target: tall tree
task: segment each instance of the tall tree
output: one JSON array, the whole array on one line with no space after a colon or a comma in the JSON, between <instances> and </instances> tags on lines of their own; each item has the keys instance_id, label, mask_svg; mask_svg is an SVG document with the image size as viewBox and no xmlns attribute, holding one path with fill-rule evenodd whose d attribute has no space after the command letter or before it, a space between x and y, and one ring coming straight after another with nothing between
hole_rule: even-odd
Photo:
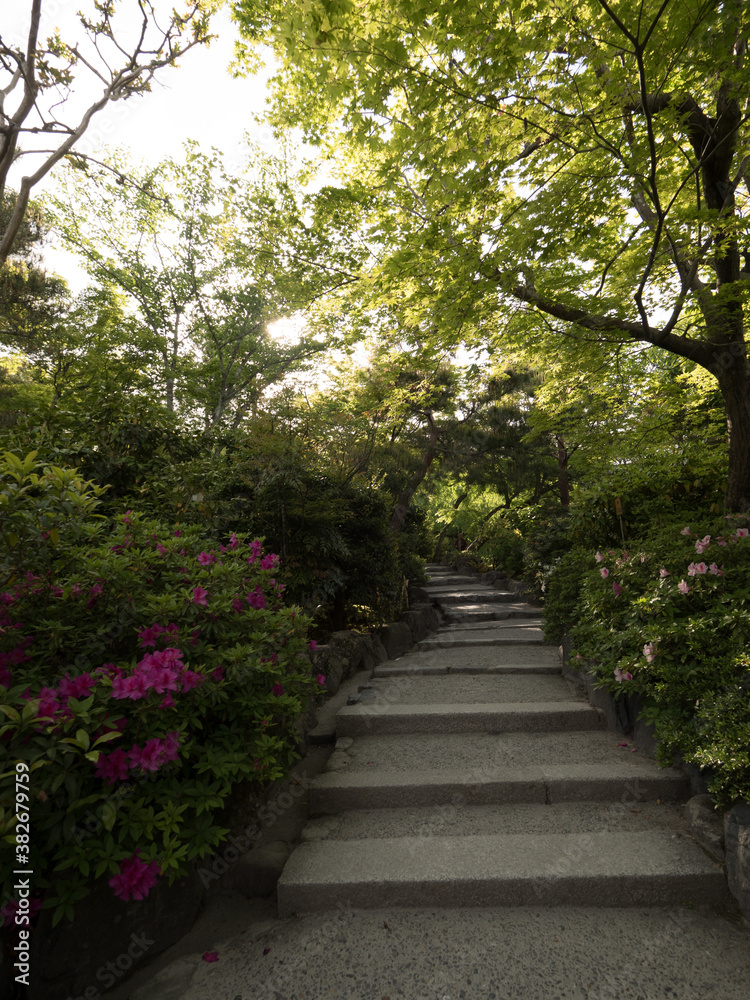
<instances>
[{"instance_id":1,"label":"tall tree","mask_svg":"<svg viewBox=\"0 0 750 1000\"><path fill-rule=\"evenodd\" d=\"M63 39L57 31L45 40L39 36L45 7L45 0L30 0L24 42L0 34L0 200L8 194L11 169L20 168L20 158L30 158L35 164L15 182L12 211L4 223L0 238L0 268L5 263L19 234L33 188L74 149L96 115L110 103L149 91L154 76L166 66L174 65L183 52L208 40L208 19L215 0L189 0L185 11L158 12L152 0L89 0L79 15L80 37ZM75 99L82 83L77 74L96 86L103 86L99 97L81 108Z\"/></svg>"},{"instance_id":2,"label":"tall tree","mask_svg":"<svg viewBox=\"0 0 750 1000\"><path fill-rule=\"evenodd\" d=\"M729 466L726 506L733 510L750 508L750 383L744 314L750 287L748 208L750 192L750 76L747 50L748 12L741 0L565 0L551 5L541 0L465 0L459 4L410 0L385 7L376 0L291 3L272 0L262 8L237 0L233 9L249 43L271 37L284 64L277 77L277 119L302 127L312 141L347 143L361 182L366 179L381 196L379 235L386 252L378 273L381 290L414 316L421 313L448 343L460 333L486 342L534 327L546 331L548 353L562 333L590 339L615 349L627 342L652 345L695 363L716 377L727 415Z\"/></svg>"},{"instance_id":3,"label":"tall tree","mask_svg":"<svg viewBox=\"0 0 750 1000\"><path fill-rule=\"evenodd\" d=\"M289 344L271 336L269 323L293 313L322 291L348 279L346 268L353 265L344 251L330 250L328 221L307 221L306 203L283 160L266 157L254 149L245 174L229 175L218 153L203 154L194 143L186 143L184 160L170 159L145 171L123 166L135 183L120 184L108 173L71 169L67 176L66 194L55 201L59 231L66 244L83 256L90 275L99 282L114 284L126 294L142 323L150 332L161 362L154 383L170 411L201 411L207 429L228 423L236 426L256 405L262 393L292 369L301 370L326 346L324 340L306 334Z\"/></svg>"}]
</instances>

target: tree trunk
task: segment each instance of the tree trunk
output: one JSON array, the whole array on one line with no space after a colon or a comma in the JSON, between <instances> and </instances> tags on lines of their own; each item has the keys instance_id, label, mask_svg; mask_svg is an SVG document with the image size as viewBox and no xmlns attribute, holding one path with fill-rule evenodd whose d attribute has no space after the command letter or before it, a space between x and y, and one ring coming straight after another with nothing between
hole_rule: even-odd
<instances>
[{"instance_id":1,"label":"tree trunk","mask_svg":"<svg viewBox=\"0 0 750 1000\"><path fill-rule=\"evenodd\" d=\"M398 535L402 527L410 502L419 486L425 478L436 455L439 438L439 431L434 421L431 411L427 411L426 416L429 429L428 445L424 455L421 467L412 477L407 485L399 496L390 521L389 530L394 535Z\"/></svg>"},{"instance_id":2,"label":"tree trunk","mask_svg":"<svg viewBox=\"0 0 750 1000\"><path fill-rule=\"evenodd\" d=\"M444 527L439 536L434 553L433 560L437 563L439 563L442 557L442 548L445 537L451 526L450 523ZM454 510L457 510L461 503L469 496L468 492L463 492L453 504Z\"/></svg>"},{"instance_id":3,"label":"tree trunk","mask_svg":"<svg viewBox=\"0 0 750 1000\"><path fill-rule=\"evenodd\" d=\"M729 458L729 470L725 503L726 512L742 513L750 511L750 370L744 350L741 355L732 351L724 355L724 368L716 372L726 410L728 434ZM735 343L732 348L745 347Z\"/></svg>"},{"instance_id":4,"label":"tree trunk","mask_svg":"<svg viewBox=\"0 0 750 1000\"><path fill-rule=\"evenodd\" d=\"M554 436L557 449L558 476L560 500L561 506L566 512L569 509L570 499L568 465L569 455L562 436L558 434Z\"/></svg>"}]
</instances>

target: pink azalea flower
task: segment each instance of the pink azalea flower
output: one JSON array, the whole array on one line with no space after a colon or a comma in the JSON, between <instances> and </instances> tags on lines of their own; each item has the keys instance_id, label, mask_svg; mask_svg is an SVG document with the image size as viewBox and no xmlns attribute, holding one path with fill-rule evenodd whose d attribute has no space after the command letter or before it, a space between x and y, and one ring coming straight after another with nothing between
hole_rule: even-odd
<instances>
[{"instance_id":1,"label":"pink azalea flower","mask_svg":"<svg viewBox=\"0 0 750 1000\"><path fill-rule=\"evenodd\" d=\"M194 688L202 685L204 681L203 676L199 673L187 670L182 673L181 681L182 685L181 689L183 692L187 692Z\"/></svg>"},{"instance_id":2,"label":"pink azalea flower","mask_svg":"<svg viewBox=\"0 0 750 1000\"><path fill-rule=\"evenodd\" d=\"M67 673L63 679L59 681L58 686L59 696L67 702L68 698L72 697L78 699L87 697L94 686L96 682L90 673L84 673L71 679Z\"/></svg>"},{"instance_id":3,"label":"pink azalea flower","mask_svg":"<svg viewBox=\"0 0 750 1000\"><path fill-rule=\"evenodd\" d=\"M116 896L126 901L133 899L144 899L156 883L161 871L157 861L153 861L147 864L139 859L137 850L134 855L122 861L120 868L120 872L108 881Z\"/></svg>"},{"instance_id":4,"label":"pink azalea flower","mask_svg":"<svg viewBox=\"0 0 750 1000\"><path fill-rule=\"evenodd\" d=\"M321 674L317 674L317 681L318 685L323 686L325 685L326 681L325 675Z\"/></svg>"},{"instance_id":5,"label":"pink azalea flower","mask_svg":"<svg viewBox=\"0 0 750 1000\"><path fill-rule=\"evenodd\" d=\"M157 542L156 549L159 555L162 556L166 554L168 550L165 546Z\"/></svg>"},{"instance_id":6,"label":"pink azalea flower","mask_svg":"<svg viewBox=\"0 0 750 1000\"><path fill-rule=\"evenodd\" d=\"M141 669L149 688L153 689L157 694L164 694L169 691L175 691L179 689L178 678L178 671L169 667L162 667L150 664Z\"/></svg>"},{"instance_id":7,"label":"pink azalea flower","mask_svg":"<svg viewBox=\"0 0 750 1000\"><path fill-rule=\"evenodd\" d=\"M259 559L262 551L262 544L259 539L255 539L250 546L251 552L251 556L247 561L252 564L258 559Z\"/></svg>"},{"instance_id":8,"label":"pink azalea flower","mask_svg":"<svg viewBox=\"0 0 750 1000\"><path fill-rule=\"evenodd\" d=\"M676 587L683 594L688 594L691 588L687 584L683 578Z\"/></svg>"},{"instance_id":9,"label":"pink azalea flower","mask_svg":"<svg viewBox=\"0 0 750 1000\"><path fill-rule=\"evenodd\" d=\"M723 537L719 536L716 540L718 545L724 547L727 545L727 542Z\"/></svg>"},{"instance_id":10,"label":"pink azalea flower","mask_svg":"<svg viewBox=\"0 0 750 1000\"><path fill-rule=\"evenodd\" d=\"M691 576L702 575L706 573L708 569L708 565L703 562L698 563L691 563L688 568L688 575Z\"/></svg>"},{"instance_id":11,"label":"pink azalea flower","mask_svg":"<svg viewBox=\"0 0 750 1000\"><path fill-rule=\"evenodd\" d=\"M107 781L108 783L113 784L118 780L126 780L129 771L128 756L123 749L118 748L106 754L101 752L96 763L95 773L97 777Z\"/></svg>"},{"instance_id":12,"label":"pink azalea flower","mask_svg":"<svg viewBox=\"0 0 750 1000\"><path fill-rule=\"evenodd\" d=\"M737 528L735 533L736 537L741 538L750 536L750 529L746 528Z\"/></svg>"},{"instance_id":13,"label":"pink azalea flower","mask_svg":"<svg viewBox=\"0 0 750 1000\"><path fill-rule=\"evenodd\" d=\"M258 585L252 593L247 596L247 601L250 606L256 609L263 609L267 608L267 602L264 594L260 587Z\"/></svg>"},{"instance_id":14,"label":"pink azalea flower","mask_svg":"<svg viewBox=\"0 0 750 1000\"><path fill-rule=\"evenodd\" d=\"M217 952L212 952L206 951L203 955L203 960L206 962L211 963L219 961L219 957Z\"/></svg>"},{"instance_id":15,"label":"pink azalea flower","mask_svg":"<svg viewBox=\"0 0 750 1000\"><path fill-rule=\"evenodd\" d=\"M667 569L663 567L660 571L660 577L663 578L669 577L671 575Z\"/></svg>"},{"instance_id":16,"label":"pink azalea flower","mask_svg":"<svg viewBox=\"0 0 750 1000\"><path fill-rule=\"evenodd\" d=\"M652 663L655 658L654 645L653 643L646 643L643 648L643 653L648 663Z\"/></svg>"},{"instance_id":17,"label":"pink azalea flower","mask_svg":"<svg viewBox=\"0 0 750 1000\"><path fill-rule=\"evenodd\" d=\"M597 562L602 562L605 558L603 554L599 551L597 551L595 555L595 558Z\"/></svg>"},{"instance_id":18,"label":"pink azalea flower","mask_svg":"<svg viewBox=\"0 0 750 1000\"><path fill-rule=\"evenodd\" d=\"M264 570L272 569L277 567L280 561L278 555L269 553L261 560L260 568Z\"/></svg>"},{"instance_id":19,"label":"pink azalea flower","mask_svg":"<svg viewBox=\"0 0 750 1000\"><path fill-rule=\"evenodd\" d=\"M615 581L614 583L613 581L613 589L615 596L619 596L622 590L622 589L619 584Z\"/></svg>"},{"instance_id":20,"label":"pink azalea flower","mask_svg":"<svg viewBox=\"0 0 750 1000\"><path fill-rule=\"evenodd\" d=\"M225 668L220 666L215 668L211 671L211 675L218 683L224 679Z\"/></svg>"},{"instance_id":21,"label":"pink azalea flower","mask_svg":"<svg viewBox=\"0 0 750 1000\"><path fill-rule=\"evenodd\" d=\"M117 699L128 699L137 700L147 696L150 687L147 678L143 672L137 670L129 676L119 676L114 678L112 686L111 697Z\"/></svg>"},{"instance_id":22,"label":"pink azalea flower","mask_svg":"<svg viewBox=\"0 0 750 1000\"><path fill-rule=\"evenodd\" d=\"M602 578L607 578L609 575L609 571L606 567L602 567L600 570L600 575L601 573Z\"/></svg>"},{"instance_id":23,"label":"pink azalea flower","mask_svg":"<svg viewBox=\"0 0 750 1000\"><path fill-rule=\"evenodd\" d=\"M239 541L234 531L230 537L229 548L233 549L239 546Z\"/></svg>"},{"instance_id":24,"label":"pink azalea flower","mask_svg":"<svg viewBox=\"0 0 750 1000\"><path fill-rule=\"evenodd\" d=\"M311 640L308 645L308 648L312 651L316 651L317 649L317 644L316 640Z\"/></svg>"},{"instance_id":25,"label":"pink azalea flower","mask_svg":"<svg viewBox=\"0 0 750 1000\"><path fill-rule=\"evenodd\" d=\"M273 685L271 690L273 695L276 697L279 697L285 694L285 689L279 682Z\"/></svg>"},{"instance_id":26,"label":"pink azalea flower","mask_svg":"<svg viewBox=\"0 0 750 1000\"><path fill-rule=\"evenodd\" d=\"M689 536L690 534L690 530L689 526L687 526L681 530L680 534L685 536Z\"/></svg>"},{"instance_id":27,"label":"pink azalea flower","mask_svg":"<svg viewBox=\"0 0 750 1000\"><path fill-rule=\"evenodd\" d=\"M625 671L621 671L619 668L615 668L614 673L615 678L620 684L624 681L628 681L632 680L632 676L629 672Z\"/></svg>"},{"instance_id":28,"label":"pink azalea flower","mask_svg":"<svg viewBox=\"0 0 750 1000\"><path fill-rule=\"evenodd\" d=\"M179 530L175 530L173 534L174 537L180 537L183 535L182 534L181 530L177 529Z\"/></svg>"},{"instance_id":29,"label":"pink azalea flower","mask_svg":"<svg viewBox=\"0 0 750 1000\"><path fill-rule=\"evenodd\" d=\"M131 767L153 772L159 770L164 764L178 759L178 733L169 733L163 740L156 738L146 741L142 749L134 744L128 754Z\"/></svg>"},{"instance_id":30,"label":"pink azalea flower","mask_svg":"<svg viewBox=\"0 0 750 1000\"><path fill-rule=\"evenodd\" d=\"M170 693L167 693L158 706L160 709L164 709L168 708L175 707L175 703Z\"/></svg>"},{"instance_id":31,"label":"pink azalea flower","mask_svg":"<svg viewBox=\"0 0 750 1000\"><path fill-rule=\"evenodd\" d=\"M718 567L718 566L714 561L709 567L709 573L718 577L724 575L724 571Z\"/></svg>"},{"instance_id":32,"label":"pink azalea flower","mask_svg":"<svg viewBox=\"0 0 750 1000\"><path fill-rule=\"evenodd\" d=\"M207 606L208 602L207 600L208 592L203 588L198 586L193 589L193 603L199 606Z\"/></svg>"},{"instance_id":33,"label":"pink azalea flower","mask_svg":"<svg viewBox=\"0 0 750 1000\"><path fill-rule=\"evenodd\" d=\"M155 622L152 626L143 628L138 630L139 644L142 647L154 647L158 638L163 632L162 626Z\"/></svg>"},{"instance_id":34,"label":"pink azalea flower","mask_svg":"<svg viewBox=\"0 0 750 1000\"><path fill-rule=\"evenodd\" d=\"M197 558L198 563L201 565L206 566L210 565L216 561L216 557L213 552L209 552L201 551Z\"/></svg>"},{"instance_id":35,"label":"pink azalea flower","mask_svg":"<svg viewBox=\"0 0 750 1000\"><path fill-rule=\"evenodd\" d=\"M245 604L244 599L236 597L232 599L232 608L234 613L240 613L244 610Z\"/></svg>"},{"instance_id":36,"label":"pink azalea flower","mask_svg":"<svg viewBox=\"0 0 750 1000\"><path fill-rule=\"evenodd\" d=\"M42 687L39 696L40 701L37 713L37 718L46 717L54 718L58 715L62 707L58 699L58 691L54 688Z\"/></svg>"}]
</instances>

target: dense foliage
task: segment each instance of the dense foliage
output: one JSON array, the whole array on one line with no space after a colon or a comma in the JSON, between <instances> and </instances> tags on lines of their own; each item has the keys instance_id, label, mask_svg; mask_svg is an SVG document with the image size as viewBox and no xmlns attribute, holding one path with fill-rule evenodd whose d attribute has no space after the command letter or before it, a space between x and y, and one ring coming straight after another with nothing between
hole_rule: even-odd
<instances>
[{"instance_id":1,"label":"dense foliage","mask_svg":"<svg viewBox=\"0 0 750 1000\"><path fill-rule=\"evenodd\" d=\"M644 718L654 722L661 762L671 764L675 755L706 770L711 792L722 805L750 800L750 669L747 646L750 639L750 519L739 515L710 520L695 520L681 527L674 522L622 548L570 553L553 576L554 614L548 618L549 637L557 637L559 628L571 628L576 663L585 663L601 685L617 696L633 692L645 696ZM576 575L583 581L579 594Z\"/></svg>"},{"instance_id":2,"label":"dense foliage","mask_svg":"<svg viewBox=\"0 0 750 1000\"><path fill-rule=\"evenodd\" d=\"M5 456L1 478L5 533L0 626L0 694L3 802L11 801L15 773L7 763L26 762L32 772L34 832L30 863L35 872L35 887L59 916L71 914L73 903L88 892L94 879L109 876L114 892L126 899L148 890L160 874L172 879L214 849L225 833L217 820L235 782L251 779L260 788L286 771L298 739L293 725L325 680L314 675L306 655L308 621L296 607L285 605L277 575L279 556L263 552L261 541L232 533L222 544L195 526L174 526L129 512L111 521L95 514L99 488L81 481L72 471L38 467L33 457ZM0 815L3 836L13 834L11 811ZM102 819L92 832L85 824L92 814Z\"/></svg>"}]
</instances>

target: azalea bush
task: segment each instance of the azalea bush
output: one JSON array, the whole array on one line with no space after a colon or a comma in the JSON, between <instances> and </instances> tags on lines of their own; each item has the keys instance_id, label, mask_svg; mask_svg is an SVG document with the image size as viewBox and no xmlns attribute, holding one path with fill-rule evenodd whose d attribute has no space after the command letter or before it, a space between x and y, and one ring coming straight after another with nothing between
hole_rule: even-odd
<instances>
[{"instance_id":1,"label":"azalea bush","mask_svg":"<svg viewBox=\"0 0 750 1000\"><path fill-rule=\"evenodd\" d=\"M14 841L13 794L16 763L25 762L31 771L31 837L29 865L34 871L34 887L58 918L72 915L74 904L102 878L121 899L143 898L160 877L172 881L218 845L227 832L219 822L234 783L249 779L261 787L284 774L294 756L296 721L326 680L311 673L306 632L308 621L296 608L285 605L277 578L279 556L264 551L262 541L232 533L223 541L206 538L198 526L169 525L129 511L110 521L97 520L94 485L71 479L66 488L89 506L51 504L48 515L37 508L46 503L49 470L37 468L32 459L6 459L0 475L19 532L38 533L28 570L16 553L21 537L4 541L5 584L0 599L0 837ZM3 889L6 919L12 916L12 875Z\"/></svg>"},{"instance_id":2,"label":"azalea bush","mask_svg":"<svg viewBox=\"0 0 750 1000\"><path fill-rule=\"evenodd\" d=\"M721 804L750 799L750 517L732 515L700 523L669 525L624 549L597 551L591 568L591 553L578 559L583 583L574 614L577 622L572 629L576 663L585 662L598 678L598 683L616 695L628 692L646 696L645 718L654 723L662 763L672 763L675 755L706 770L710 790Z\"/></svg>"}]
</instances>

